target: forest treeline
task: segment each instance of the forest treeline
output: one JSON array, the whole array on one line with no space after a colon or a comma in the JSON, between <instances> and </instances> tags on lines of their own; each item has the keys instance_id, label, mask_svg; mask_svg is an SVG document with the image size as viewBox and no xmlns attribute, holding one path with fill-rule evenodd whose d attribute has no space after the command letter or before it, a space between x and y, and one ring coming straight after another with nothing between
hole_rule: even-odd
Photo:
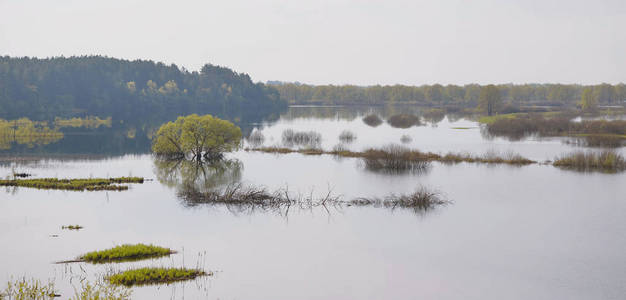
<instances>
[{"instance_id":1,"label":"forest treeline","mask_svg":"<svg viewBox=\"0 0 626 300\"><path fill-rule=\"evenodd\" d=\"M275 89L261 83L254 83L247 74L235 72L227 68L206 64L199 72L195 71L191 72L176 66L145 60L136 60L132 61L99 56L57 57L44 59L24 57L19 58L4 56L0 58L0 118L11 119L26 117L35 120L52 120L56 117L94 116L111 117L115 120L134 120L139 117L158 116L169 118L194 112L201 113L210 113L235 119L247 114L256 114L260 111L274 111L278 108L286 106Z\"/></svg>"},{"instance_id":2,"label":"forest treeline","mask_svg":"<svg viewBox=\"0 0 626 300\"><path fill-rule=\"evenodd\" d=\"M438 84L417 86L396 85L390 86L322 85L317 86L297 83L288 83L271 81L267 83L279 91L281 99L293 104L363 105L397 104L415 104L439 106L444 105L459 105L467 107L472 107L478 104L483 86L477 84L461 85L442 85ZM508 84L496 85L500 95L500 99L505 103L518 106L523 105L565 105L572 106L580 104L583 91L591 89L594 97L600 105L622 104L626 99L626 85L622 84L613 85L603 84L588 86L572 84L524 84L520 85Z\"/></svg>"}]
</instances>

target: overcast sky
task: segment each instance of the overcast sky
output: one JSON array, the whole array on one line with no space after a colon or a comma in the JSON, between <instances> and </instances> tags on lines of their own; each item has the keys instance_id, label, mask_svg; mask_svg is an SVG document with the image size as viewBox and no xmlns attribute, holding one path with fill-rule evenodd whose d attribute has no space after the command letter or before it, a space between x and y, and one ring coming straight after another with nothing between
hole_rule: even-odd
<instances>
[{"instance_id":1,"label":"overcast sky","mask_svg":"<svg viewBox=\"0 0 626 300\"><path fill-rule=\"evenodd\" d=\"M279 80L321 84L403 84L416 85L436 83L448 84L485 83L575 83L626 82L626 0L511 0L505 1L477 0L471 1L455 0L411 1L395 0L373 1L337 0L232 0L210 1L110 0L103 1L75 0L0 0L0 55L46 57L97 54L130 59L140 58L173 63L196 71L205 63L222 65L250 74L255 81Z\"/></svg>"}]
</instances>

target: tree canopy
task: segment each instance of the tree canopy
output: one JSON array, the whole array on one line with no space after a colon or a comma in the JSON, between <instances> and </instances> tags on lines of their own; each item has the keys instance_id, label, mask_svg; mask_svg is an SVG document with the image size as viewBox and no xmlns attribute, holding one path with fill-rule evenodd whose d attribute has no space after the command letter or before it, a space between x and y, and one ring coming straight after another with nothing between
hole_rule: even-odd
<instances>
[{"instance_id":1,"label":"tree canopy","mask_svg":"<svg viewBox=\"0 0 626 300\"><path fill-rule=\"evenodd\" d=\"M494 85L488 85L481 88L479 99L479 108L485 113L490 116L498 112L498 108L501 102L501 97L499 89Z\"/></svg>"},{"instance_id":2,"label":"tree canopy","mask_svg":"<svg viewBox=\"0 0 626 300\"><path fill-rule=\"evenodd\" d=\"M228 68L207 64L199 71L190 72L173 64L169 65L158 62L139 60L130 61L99 56L59 57L42 59L25 57L17 58L0 55L0 118L11 119L26 117L35 120L52 120L56 117L68 117L92 115L106 118L111 117L115 120L132 120L138 117L151 118L155 116L175 116L198 112L232 116L237 117L237 112L257 112L261 110L275 110L286 105L280 98L276 90L261 83L254 83L247 74L234 72Z\"/></svg>"},{"instance_id":3,"label":"tree canopy","mask_svg":"<svg viewBox=\"0 0 626 300\"><path fill-rule=\"evenodd\" d=\"M209 160L213 160L221 158L223 153L235 150L240 146L242 134L241 129L230 122L208 115L200 116L193 114L185 117L180 117L174 122L169 122L161 126L155 136L152 149L155 154L171 158L183 158L189 155L194 159L199 160L205 159Z\"/></svg>"}]
</instances>

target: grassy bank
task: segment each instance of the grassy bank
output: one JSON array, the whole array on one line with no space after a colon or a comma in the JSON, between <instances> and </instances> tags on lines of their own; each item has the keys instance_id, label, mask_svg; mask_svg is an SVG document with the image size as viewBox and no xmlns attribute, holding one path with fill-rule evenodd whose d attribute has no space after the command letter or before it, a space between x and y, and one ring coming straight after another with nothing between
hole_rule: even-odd
<instances>
[{"instance_id":1,"label":"grassy bank","mask_svg":"<svg viewBox=\"0 0 626 300\"><path fill-rule=\"evenodd\" d=\"M169 255L176 252L168 248L160 247L152 245L138 244L131 245L129 244L125 244L108 249L99 251L95 251L87 253L79 257L79 260L94 263L100 263L120 261L126 261L137 260L160 257Z\"/></svg>"},{"instance_id":2,"label":"grassy bank","mask_svg":"<svg viewBox=\"0 0 626 300\"><path fill-rule=\"evenodd\" d=\"M107 279L111 284L128 286L139 285L144 285L175 282L194 279L200 276L213 276L211 272L208 273L198 269L172 268L161 268L147 267L145 268L133 269L109 276Z\"/></svg>"},{"instance_id":3,"label":"grassy bank","mask_svg":"<svg viewBox=\"0 0 626 300\"><path fill-rule=\"evenodd\" d=\"M127 190L129 187L125 185L120 185L118 184L131 183L143 183L144 179L140 177L120 177L116 178L71 179L44 178L32 179L22 179L0 180L0 186L26 187L40 189L62 190L83 191L94 191L105 190L118 191Z\"/></svg>"}]
</instances>

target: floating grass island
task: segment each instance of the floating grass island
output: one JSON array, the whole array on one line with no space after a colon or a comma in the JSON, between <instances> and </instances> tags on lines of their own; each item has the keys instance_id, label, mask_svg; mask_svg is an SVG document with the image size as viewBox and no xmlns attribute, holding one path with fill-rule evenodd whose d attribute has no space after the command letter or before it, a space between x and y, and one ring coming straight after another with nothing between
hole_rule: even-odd
<instances>
[{"instance_id":1,"label":"floating grass island","mask_svg":"<svg viewBox=\"0 0 626 300\"><path fill-rule=\"evenodd\" d=\"M81 256L76 260L70 261L64 261L59 263L78 262L102 263L113 262L119 262L139 260L165 256L176 253L176 252L168 248L151 245L139 244L130 245L132 244L126 244L124 245L120 245L109 249L98 251L89 252Z\"/></svg>"},{"instance_id":2,"label":"floating grass island","mask_svg":"<svg viewBox=\"0 0 626 300\"><path fill-rule=\"evenodd\" d=\"M66 226L62 226L62 229L73 230L79 230L85 227L78 225L68 225Z\"/></svg>"},{"instance_id":3,"label":"floating grass island","mask_svg":"<svg viewBox=\"0 0 626 300\"><path fill-rule=\"evenodd\" d=\"M119 177L117 178L102 178L80 179L65 179L49 178L27 179L20 179L0 180L0 186L28 187L31 188L57 190L86 191L99 191L103 190L114 191L119 191L128 190L128 185L118 185L125 183L143 183L145 178L137 177Z\"/></svg>"},{"instance_id":4,"label":"floating grass island","mask_svg":"<svg viewBox=\"0 0 626 300\"><path fill-rule=\"evenodd\" d=\"M107 279L111 284L128 286L139 285L145 285L166 283L170 283L187 280L191 280L201 276L212 276L213 272L208 272L208 273L198 269L172 268L152 267L147 267L145 268L133 269L109 276Z\"/></svg>"}]
</instances>

